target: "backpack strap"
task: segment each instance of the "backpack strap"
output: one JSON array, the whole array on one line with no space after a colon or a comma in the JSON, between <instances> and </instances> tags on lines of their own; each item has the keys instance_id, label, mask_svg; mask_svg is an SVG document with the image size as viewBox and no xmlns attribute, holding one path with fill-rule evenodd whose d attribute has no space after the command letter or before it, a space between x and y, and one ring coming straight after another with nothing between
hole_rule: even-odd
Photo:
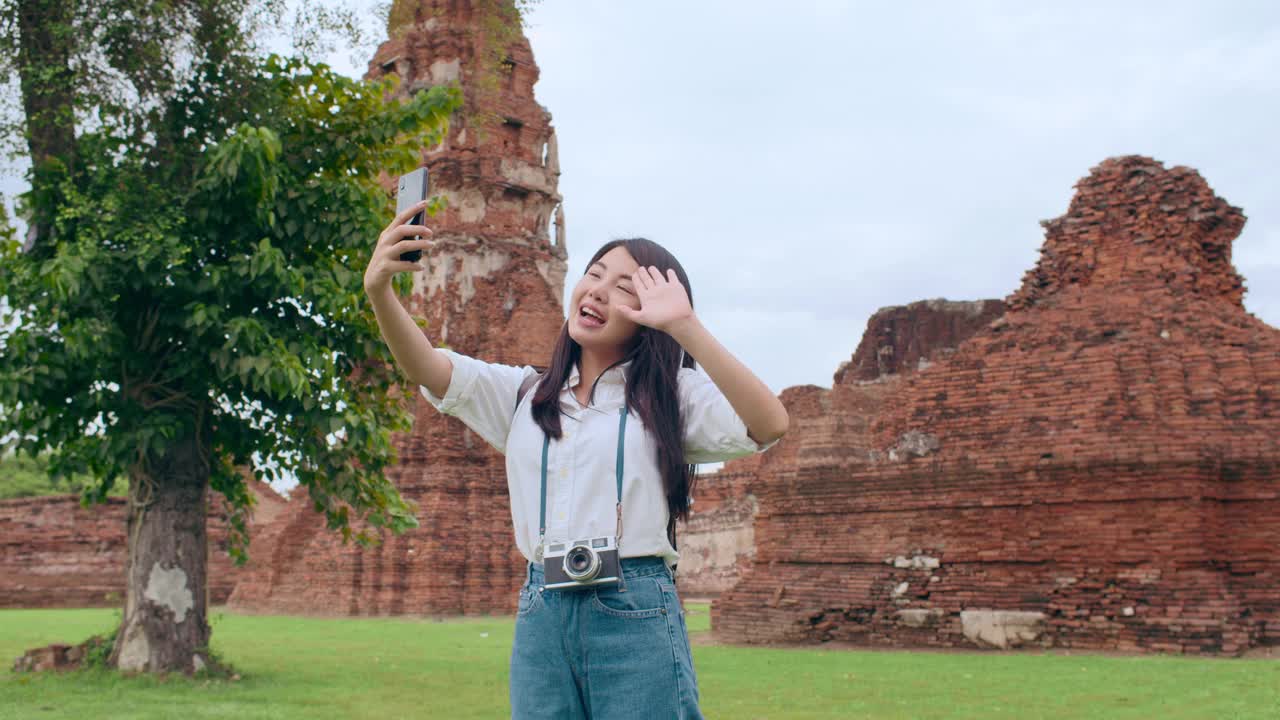
<instances>
[{"instance_id":1,"label":"backpack strap","mask_svg":"<svg viewBox=\"0 0 1280 720\"><path fill-rule=\"evenodd\" d=\"M678 552L676 537L676 521L674 515L670 515L668 524L667 531L668 539L672 547L672 549ZM674 563L671 567L673 572L675 571L677 566Z\"/></svg>"},{"instance_id":2,"label":"backpack strap","mask_svg":"<svg viewBox=\"0 0 1280 720\"><path fill-rule=\"evenodd\" d=\"M517 408L524 397L538 382L542 378L542 373L536 373L535 375L526 377L519 388L517 395Z\"/></svg>"}]
</instances>

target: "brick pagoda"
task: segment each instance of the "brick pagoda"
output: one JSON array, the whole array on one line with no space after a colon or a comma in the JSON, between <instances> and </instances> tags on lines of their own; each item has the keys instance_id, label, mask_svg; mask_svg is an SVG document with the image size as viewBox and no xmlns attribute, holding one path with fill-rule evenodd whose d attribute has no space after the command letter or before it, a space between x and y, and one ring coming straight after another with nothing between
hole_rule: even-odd
<instances>
[{"instance_id":1,"label":"brick pagoda","mask_svg":"<svg viewBox=\"0 0 1280 720\"><path fill-rule=\"evenodd\" d=\"M447 208L429 222L441 247L423 256L430 269L418 275L407 308L424 321L430 341L491 362L545 365L564 320L562 301L566 263L556 143L550 115L533 97L538 71L528 42L517 30L500 52L492 53L493 2L395 2L389 41L380 46L369 65L369 78L395 72L405 94L446 83L461 84L466 106L453 117L446 140L438 147L422 149L422 161L430 172L432 193L446 196ZM275 527L252 538L251 576L239 583L231 599L231 607L274 612L365 615L468 614L513 611L524 561L514 547L503 458L455 419L442 416L416 393L407 399L415 413L413 432L396 440L400 461L392 472L402 495L418 504L420 528L400 536L385 533L381 544L367 549L343 543L301 497Z\"/></svg>"}]
</instances>

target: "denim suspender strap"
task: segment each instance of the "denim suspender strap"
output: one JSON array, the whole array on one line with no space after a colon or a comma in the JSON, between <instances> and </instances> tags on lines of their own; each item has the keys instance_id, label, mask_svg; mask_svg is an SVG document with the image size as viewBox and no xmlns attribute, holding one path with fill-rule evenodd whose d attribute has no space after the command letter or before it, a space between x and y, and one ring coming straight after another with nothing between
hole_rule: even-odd
<instances>
[{"instance_id":1,"label":"denim suspender strap","mask_svg":"<svg viewBox=\"0 0 1280 720\"><path fill-rule=\"evenodd\" d=\"M627 409L624 405L620 410L620 415L616 462L617 520L616 534L619 540L622 534L622 492L624 469L625 430L627 415ZM537 559L541 560L543 543L545 539L546 523L546 499L549 437L544 431L544 440L542 450L541 463L539 527L539 544L535 552Z\"/></svg>"}]
</instances>

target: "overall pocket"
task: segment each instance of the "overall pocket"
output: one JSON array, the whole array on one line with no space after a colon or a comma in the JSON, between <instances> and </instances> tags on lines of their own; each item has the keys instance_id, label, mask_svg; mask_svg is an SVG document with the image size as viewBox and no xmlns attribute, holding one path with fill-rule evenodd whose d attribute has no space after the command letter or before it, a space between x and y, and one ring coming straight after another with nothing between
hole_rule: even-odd
<instances>
[{"instance_id":1,"label":"overall pocket","mask_svg":"<svg viewBox=\"0 0 1280 720\"><path fill-rule=\"evenodd\" d=\"M688 672L676 643L679 625L673 614L678 612L678 602L669 575L656 575L628 579L625 592L610 589L596 590L589 600L589 625L586 637L590 669L593 712L599 708L601 717L636 718L676 718L701 717L686 711L688 704L696 701Z\"/></svg>"},{"instance_id":2,"label":"overall pocket","mask_svg":"<svg viewBox=\"0 0 1280 720\"><path fill-rule=\"evenodd\" d=\"M542 605L542 594L538 589L527 584L520 589L518 605L516 616L521 617L526 616Z\"/></svg>"},{"instance_id":3,"label":"overall pocket","mask_svg":"<svg viewBox=\"0 0 1280 720\"><path fill-rule=\"evenodd\" d=\"M597 612L614 617L636 619L665 617L669 611L665 595L657 577L640 577L627 579L625 593L614 587L592 591L592 609Z\"/></svg>"}]
</instances>

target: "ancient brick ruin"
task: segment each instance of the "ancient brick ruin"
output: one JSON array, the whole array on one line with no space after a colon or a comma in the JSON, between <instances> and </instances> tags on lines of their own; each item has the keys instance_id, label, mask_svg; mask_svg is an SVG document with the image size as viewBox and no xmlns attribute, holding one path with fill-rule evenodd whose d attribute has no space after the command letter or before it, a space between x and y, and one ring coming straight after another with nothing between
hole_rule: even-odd
<instances>
[{"instance_id":1,"label":"ancient brick ruin","mask_svg":"<svg viewBox=\"0 0 1280 720\"><path fill-rule=\"evenodd\" d=\"M681 558L678 581L681 592L689 597L714 597L734 586L755 557L754 517L759 508L755 487L795 461L796 443L788 439L766 453L728 463L722 471L700 478L695 490L695 502L689 520L679 528ZM868 398L878 398L907 375L951 354L959 344L1004 313L1004 304L997 300L964 302L930 300L881 309L869 319L865 333L852 358L835 373L835 385L859 385ZM780 395L793 423L820 421L831 416L827 390L813 385L790 387ZM848 419L864 433L870 414L860 414Z\"/></svg>"},{"instance_id":2,"label":"ancient brick ruin","mask_svg":"<svg viewBox=\"0 0 1280 720\"><path fill-rule=\"evenodd\" d=\"M372 58L368 75L398 74L402 92L411 93L438 84L460 82L466 95L465 109L455 114L446 140L439 147L422 149L423 164L430 169L432 192L447 197L446 211L430 220L440 247L424 255L431 269L419 275L407 306L412 314L425 319L431 341L489 361L513 364L545 364L564 319L562 301L566 265L556 143L550 115L533 97L538 71L528 42L518 34L491 65L483 28L490 2L396 2L391 17L401 23ZM421 528L400 536L385 534L382 544L368 548L343 543L303 501L293 504L278 526L253 537L249 577L240 583L230 601L231 607L261 611L364 615L403 614L469 614L513 611L524 561L514 547L503 457L454 419L442 416L416 394L405 399L416 415L412 434L395 439L400 461L392 473L402 495L418 504Z\"/></svg>"},{"instance_id":3,"label":"ancient brick ruin","mask_svg":"<svg viewBox=\"0 0 1280 720\"><path fill-rule=\"evenodd\" d=\"M126 534L126 506L124 498L111 498L104 504L81 507L78 495L62 495L0 501L0 607L117 607L123 604L125 592ZM225 603L243 571L233 565L227 551L228 534L222 504L213 502L207 517L209 545L208 588L210 603ZM250 491L257 501L251 520L253 526L271 526L286 503L278 494L262 483L250 480Z\"/></svg>"},{"instance_id":4,"label":"ancient brick ruin","mask_svg":"<svg viewBox=\"0 0 1280 720\"><path fill-rule=\"evenodd\" d=\"M1243 283L1231 264L1231 244L1245 222L1242 212L1217 197L1195 171L1136 156L1106 160L1082 181L1066 215L1048 222L1040 261L1007 301L1008 311L944 357L897 381L866 380L856 357L831 390L818 393L827 413L799 420L754 482L756 555L741 581L713 605L713 626L721 639L746 642L839 640L871 645L1028 646L1234 654L1280 641L1280 332L1243 310Z\"/></svg>"}]
</instances>

